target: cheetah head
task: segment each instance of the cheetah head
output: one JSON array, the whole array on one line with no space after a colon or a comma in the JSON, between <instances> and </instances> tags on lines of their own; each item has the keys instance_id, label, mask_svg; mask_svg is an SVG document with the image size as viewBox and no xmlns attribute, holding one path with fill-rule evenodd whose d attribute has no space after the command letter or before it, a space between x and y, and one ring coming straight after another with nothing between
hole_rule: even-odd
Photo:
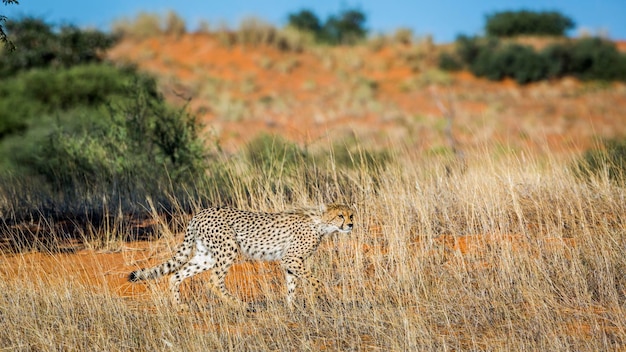
<instances>
[{"instance_id":1,"label":"cheetah head","mask_svg":"<svg viewBox=\"0 0 626 352\"><path fill-rule=\"evenodd\" d=\"M349 206L341 204L328 204L322 214L321 219L324 226L324 232L328 233L328 234L336 232L344 233L346 234L351 232L353 228L353 220L354 216L352 210Z\"/></svg>"}]
</instances>

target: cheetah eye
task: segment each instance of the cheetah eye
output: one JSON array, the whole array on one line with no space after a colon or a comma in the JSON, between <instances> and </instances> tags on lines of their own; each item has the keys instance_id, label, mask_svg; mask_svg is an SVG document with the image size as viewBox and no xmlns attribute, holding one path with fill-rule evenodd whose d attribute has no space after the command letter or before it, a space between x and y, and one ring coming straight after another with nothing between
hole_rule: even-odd
<instances>
[{"instance_id":1,"label":"cheetah eye","mask_svg":"<svg viewBox=\"0 0 626 352\"><path fill-rule=\"evenodd\" d=\"M342 219L344 219L344 215L343 214L339 214L338 217Z\"/></svg>"},{"instance_id":2,"label":"cheetah eye","mask_svg":"<svg viewBox=\"0 0 626 352\"><path fill-rule=\"evenodd\" d=\"M349 217L352 222L353 219L353 215L349 215L351 216Z\"/></svg>"}]
</instances>

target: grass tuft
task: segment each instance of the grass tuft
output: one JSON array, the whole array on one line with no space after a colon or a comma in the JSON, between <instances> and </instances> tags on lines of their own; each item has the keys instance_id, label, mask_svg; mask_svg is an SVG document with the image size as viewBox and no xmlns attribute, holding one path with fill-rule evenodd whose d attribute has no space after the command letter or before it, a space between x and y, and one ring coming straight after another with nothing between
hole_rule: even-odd
<instances>
[{"instance_id":1,"label":"grass tuft","mask_svg":"<svg viewBox=\"0 0 626 352\"><path fill-rule=\"evenodd\" d=\"M99 270L59 264L73 256L55 254L53 273L34 264L37 253L4 254L0 285L3 328L0 334L1 345L16 350L88 349L92 346L109 350L277 350L348 349L423 350L612 350L626 345L626 267L624 263L626 190L607 178L585 183L570 167L569 161L554 157L548 162L509 155L494 157L487 151L468 151L466 172L446 174L447 159L395 150L393 158L347 143L344 152L334 146L333 157L322 159L323 151L306 151L268 135L249 145L247 158L223 159L211 182L196 186L201 190L195 209L224 200L242 208L271 211L331 201L349 202L356 210L355 230L350 236L334 235L324 240L310 262L313 271L325 285L326 302L299 299L293 311L284 305L284 281L277 267L246 264L229 274L228 289L257 306L257 314L232 311L209 294L204 277L193 279L183 287L183 298L190 302L191 312L178 314L169 303L165 279L145 287L113 280L126 277L141 257L152 256L143 249L130 250L134 245L118 245L121 261L103 260ZM154 211L154 221L162 239L153 243L159 258L166 258L190 216L183 211L173 212L167 220ZM147 292L119 298L117 291L129 287ZM91 285L78 280L75 270L92 274ZM268 178L289 189L269 186ZM119 232L130 230L125 223L119 221ZM103 288L92 282L110 282ZM86 252L96 258L102 254Z\"/></svg>"}]
</instances>

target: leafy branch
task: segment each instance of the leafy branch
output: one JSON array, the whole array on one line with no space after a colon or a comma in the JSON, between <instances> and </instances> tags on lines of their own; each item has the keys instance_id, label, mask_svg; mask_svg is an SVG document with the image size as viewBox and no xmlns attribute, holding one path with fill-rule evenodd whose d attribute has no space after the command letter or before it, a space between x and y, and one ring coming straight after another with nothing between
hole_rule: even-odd
<instances>
[{"instance_id":1,"label":"leafy branch","mask_svg":"<svg viewBox=\"0 0 626 352\"><path fill-rule=\"evenodd\" d=\"M0 15L0 42L6 45L10 51L16 50L14 45L8 38L5 32L4 31L4 24L7 20L7 17L3 15ZM16 0L2 0L2 1L5 5L12 4L18 4L20 3Z\"/></svg>"}]
</instances>

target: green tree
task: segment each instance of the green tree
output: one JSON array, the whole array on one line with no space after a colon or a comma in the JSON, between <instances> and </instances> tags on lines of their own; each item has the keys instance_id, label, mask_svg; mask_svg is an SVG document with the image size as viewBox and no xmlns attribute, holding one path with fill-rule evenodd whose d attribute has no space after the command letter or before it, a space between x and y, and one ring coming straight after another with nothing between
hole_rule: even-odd
<instances>
[{"instance_id":1,"label":"green tree","mask_svg":"<svg viewBox=\"0 0 626 352\"><path fill-rule=\"evenodd\" d=\"M313 33L318 36L322 28L322 24L316 14L309 10L303 9L296 13L289 14L288 19L288 25L303 31L304 31Z\"/></svg>"},{"instance_id":2,"label":"green tree","mask_svg":"<svg viewBox=\"0 0 626 352\"><path fill-rule=\"evenodd\" d=\"M4 31L4 25L7 20L7 16L0 15L0 42L7 46L8 46L9 50L13 51L15 48L14 44L9 40L5 32ZM5 5L12 4L18 4L20 3L16 0L2 0L2 1Z\"/></svg>"},{"instance_id":3,"label":"green tree","mask_svg":"<svg viewBox=\"0 0 626 352\"><path fill-rule=\"evenodd\" d=\"M108 48L115 42L116 38L112 35L95 30L81 30L74 26L61 26L58 30L52 25L40 19L29 16L18 21L12 20L6 21L6 28L9 33L9 38L20 50L9 54L0 54L0 77L5 77L31 68L52 66L59 67L68 67L84 63L101 61L99 53Z\"/></svg>"},{"instance_id":4,"label":"green tree","mask_svg":"<svg viewBox=\"0 0 626 352\"><path fill-rule=\"evenodd\" d=\"M303 31L309 32L314 34L317 41L323 43L334 45L345 44L354 44L365 37L367 33L367 29L365 28L366 16L362 11L353 9L346 10L337 15L330 15L323 24L317 15L311 11L305 9L293 14L288 15L288 25Z\"/></svg>"},{"instance_id":5,"label":"green tree","mask_svg":"<svg viewBox=\"0 0 626 352\"><path fill-rule=\"evenodd\" d=\"M365 14L359 10L345 10L337 16L330 16L327 20L322 29L321 38L324 41L331 44L354 44L365 37L367 33L365 26L366 18Z\"/></svg>"},{"instance_id":6,"label":"green tree","mask_svg":"<svg viewBox=\"0 0 626 352\"><path fill-rule=\"evenodd\" d=\"M488 35L503 37L508 37L522 35L539 35L564 36L566 31L574 27L575 24L573 20L557 12L536 12L523 10L521 11L507 11L495 13L487 16L485 30Z\"/></svg>"}]
</instances>

